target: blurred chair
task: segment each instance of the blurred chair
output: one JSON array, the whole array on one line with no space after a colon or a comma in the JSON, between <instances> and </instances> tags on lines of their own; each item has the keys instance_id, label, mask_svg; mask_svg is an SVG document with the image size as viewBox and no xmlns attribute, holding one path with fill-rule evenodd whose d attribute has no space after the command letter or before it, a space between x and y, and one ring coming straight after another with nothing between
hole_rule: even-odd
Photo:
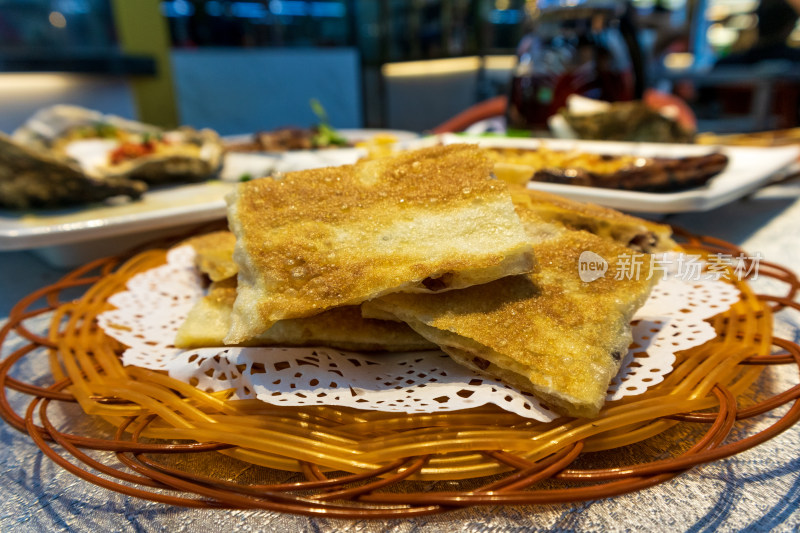
<instances>
[{"instance_id":1,"label":"blurred chair","mask_svg":"<svg viewBox=\"0 0 800 533\"><path fill-rule=\"evenodd\" d=\"M431 60L389 63L383 65L381 71L384 89L385 123L387 128L415 131L423 131L473 104L479 92L480 59L476 57L461 57Z\"/></svg>"},{"instance_id":2,"label":"blurred chair","mask_svg":"<svg viewBox=\"0 0 800 533\"><path fill-rule=\"evenodd\" d=\"M435 134L451 132L460 132L479 121L502 116L505 114L508 100L506 95L501 95L478 103L468 108L430 130Z\"/></svg>"},{"instance_id":3,"label":"blurred chair","mask_svg":"<svg viewBox=\"0 0 800 533\"><path fill-rule=\"evenodd\" d=\"M321 49L242 49L200 48L191 50L175 49L171 55L179 112L182 123L198 127L209 127L224 135L249 133L285 126L309 127L318 121L309 104L312 98L319 99L327 112L331 124L338 128L359 128L363 126L360 61L357 50L349 48Z\"/></svg>"}]
</instances>

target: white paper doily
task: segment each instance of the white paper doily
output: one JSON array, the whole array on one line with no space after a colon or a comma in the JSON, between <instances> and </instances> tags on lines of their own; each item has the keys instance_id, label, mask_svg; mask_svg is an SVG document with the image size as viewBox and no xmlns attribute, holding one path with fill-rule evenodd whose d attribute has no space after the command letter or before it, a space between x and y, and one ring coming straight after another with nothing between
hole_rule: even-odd
<instances>
[{"instance_id":1,"label":"white paper doily","mask_svg":"<svg viewBox=\"0 0 800 533\"><path fill-rule=\"evenodd\" d=\"M108 301L118 308L99 315L99 323L106 333L129 347L122 355L123 364L164 371L174 378L210 392L234 389L236 399L256 398L271 404L289 406L324 404L375 410L415 413L467 409L491 403L525 417L547 422L557 416L529 393L520 392L500 382L480 376L454 362L442 352L432 351L413 353L368 355L325 348L242 348L226 347L180 350L172 344L178 329L196 300L203 296L202 279L194 267L194 250L188 245L169 251L167 264L135 276L128 282L128 290L112 296ZM638 394L661 381L671 371L676 352L699 345L715 337L714 329L704 320L726 310L739 299L739 291L729 283L712 280L690 281L668 278L658 282L649 299L636 315L633 329L634 345L622 362L622 369L609 388L608 401Z\"/></svg>"}]
</instances>

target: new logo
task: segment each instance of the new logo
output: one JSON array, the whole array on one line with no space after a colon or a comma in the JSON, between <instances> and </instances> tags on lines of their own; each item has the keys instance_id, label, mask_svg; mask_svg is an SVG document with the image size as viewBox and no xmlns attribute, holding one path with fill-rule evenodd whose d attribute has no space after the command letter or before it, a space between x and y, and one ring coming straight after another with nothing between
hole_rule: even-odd
<instances>
[{"instance_id":1,"label":"new logo","mask_svg":"<svg viewBox=\"0 0 800 533\"><path fill-rule=\"evenodd\" d=\"M604 276L608 269L608 263L602 256L590 251L583 251L579 258L579 277L584 282L592 282Z\"/></svg>"}]
</instances>

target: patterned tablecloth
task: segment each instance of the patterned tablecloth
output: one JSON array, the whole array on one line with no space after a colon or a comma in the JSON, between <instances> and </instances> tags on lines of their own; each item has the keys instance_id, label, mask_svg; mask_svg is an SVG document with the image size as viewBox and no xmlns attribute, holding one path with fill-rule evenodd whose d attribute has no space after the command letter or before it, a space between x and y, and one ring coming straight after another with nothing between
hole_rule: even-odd
<instances>
[{"instance_id":1,"label":"patterned tablecloth","mask_svg":"<svg viewBox=\"0 0 800 533\"><path fill-rule=\"evenodd\" d=\"M97 487L74 477L43 456L28 436L0 423L0 488L3 504L0 513L0 531L58 531L62 530L133 531L354 531L478 531L483 532L557 530L715 531L719 530L788 531L800 530L800 427L795 426L767 443L731 458L696 468L666 483L639 492L603 500L574 504L514 507L484 507L458 510L438 516L392 521L350 521L303 517L260 511L198 510L170 507L125 496ZM694 213L670 217L666 221L693 231L725 239L769 260L797 270L800 261L800 185L788 185L762 190L758 195L706 213ZM64 273L49 267L27 252L0 253L0 317L6 317L11 306L25 294L60 277ZM767 369L756 385L758 397L766 397L799 382L793 367L775 367ZM45 384L49 381L46 361L40 358L20 364L15 376ZM800 314L784 311L776 317L777 332L785 338L800 339ZM766 426L787 410L785 406L754 423L758 427ZM644 445L657 448L665 443L657 438ZM682 439L678 430L662 439ZM19 405L23 398L12 394L11 402ZM38 319L37 329L45 330L46 322ZM754 427L738 426L735 431L751 431ZM273 474L289 479L290 474Z\"/></svg>"}]
</instances>

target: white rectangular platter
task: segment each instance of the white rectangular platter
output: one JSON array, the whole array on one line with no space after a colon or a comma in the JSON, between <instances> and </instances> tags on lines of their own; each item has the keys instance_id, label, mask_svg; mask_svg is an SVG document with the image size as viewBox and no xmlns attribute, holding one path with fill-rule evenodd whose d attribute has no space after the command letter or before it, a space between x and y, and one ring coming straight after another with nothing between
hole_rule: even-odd
<instances>
[{"instance_id":1,"label":"white rectangular platter","mask_svg":"<svg viewBox=\"0 0 800 533\"><path fill-rule=\"evenodd\" d=\"M795 163L800 155L800 146L788 146L769 148L712 146L680 144L611 142L547 139L491 137L474 137L452 134L445 134L439 137L439 141L445 144L469 142L488 147L513 147L533 149L543 145L553 150L572 150L613 155L636 155L644 157L682 157L703 155L717 150L728 156L729 162L725 170L713 178L704 186L677 192L658 193L631 191L538 182L530 182L528 186L574 199L632 212L665 214L692 211L707 211L740 198L764 185ZM418 142L432 143L430 138ZM406 146L413 146L414 141Z\"/></svg>"}]
</instances>

